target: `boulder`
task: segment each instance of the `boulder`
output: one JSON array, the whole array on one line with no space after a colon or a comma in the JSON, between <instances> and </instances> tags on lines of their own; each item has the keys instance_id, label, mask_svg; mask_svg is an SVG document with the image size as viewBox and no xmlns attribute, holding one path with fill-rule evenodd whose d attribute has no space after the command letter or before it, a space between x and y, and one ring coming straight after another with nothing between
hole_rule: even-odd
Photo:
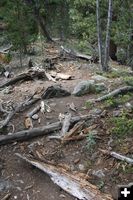
<instances>
[{"instance_id":1,"label":"boulder","mask_svg":"<svg viewBox=\"0 0 133 200\"><path fill-rule=\"evenodd\" d=\"M101 83L95 84L95 81L93 80L90 80L86 81L82 81L80 82L76 85L72 94L76 96L80 96L91 93L98 93L103 91L107 89L104 83Z\"/></svg>"},{"instance_id":2,"label":"boulder","mask_svg":"<svg viewBox=\"0 0 133 200\"><path fill-rule=\"evenodd\" d=\"M76 96L81 96L86 94L91 93L94 91L95 91L95 81L93 80L88 80L86 81L82 81L80 82L76 85L72 94Z\"/></svg>"},{"instance_id":3,"label":"boulder","mask_svg":"<svg viewBox=\"0 0 133 200\"><path fill-rule=\"evenodd\" d=\"M107 89L104 83L97 83L99 84L95 84L95 89L96 93L99 93L104 91L107 90Z\"/></svg>"}]
</instances>

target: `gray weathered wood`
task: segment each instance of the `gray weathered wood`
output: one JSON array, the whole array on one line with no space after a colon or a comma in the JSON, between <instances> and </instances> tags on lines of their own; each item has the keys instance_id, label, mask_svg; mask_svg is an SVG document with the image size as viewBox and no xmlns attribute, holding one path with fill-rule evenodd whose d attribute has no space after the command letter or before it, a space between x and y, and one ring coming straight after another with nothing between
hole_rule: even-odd
<instances>
[{"instance_id":1,"label":"gray weathered wood","mask_svg":"<svg viewBox=\"0 0 133 200\"><path fill-rule=\"evenodd\" d=\"M119 94L123 94L122 95L127 93L128 92L132 92L133 91L133 87L131 86L126 86L116 89L109 93L103 96L96 99L92 100L92 102L98 102L103 101L108 99L119 95Z\"/></svg>"},{"instance_id":2,"label":"gray weathered wood","mask_svg":"<svg viewBox=\"0 0 133 200\"><path fill-rule=\"evenodd\" d=\"M62 125L63 124L59 121L54 123L53 123L49 125L40 127L38 128L34 128L30 130L25 130L17 132L11 135L7 134L9 135L1 135L0 138L0 145L11 143L17 141L23 141L28 140L35 137L42 136L48 134L49 134L55 131L59 131L61 129ZM84 116L79 116L73 117L71 118L71 122L72 124L77 122L81 120L89 120L94 118L97 116L89 115L82 115Z\"/></svg>"},{"instance_id":3,"label":"gray weathered wood","mask_svg":"<svg viewBox=\"0 0 133 200\"><path fill-rule=\"evenodd\" d=\"M16 156L17 156L25 161L41 170L45 173L49 175L52 181L65 191L71 195L81 200L113 200L111 196L100 192L100 190L95 186L90 183L84 179L75 175L71 174L64 169L58 166L54 166L54 165L42 162L25 157L17 153Z\"/></svg>"}]
</instances>

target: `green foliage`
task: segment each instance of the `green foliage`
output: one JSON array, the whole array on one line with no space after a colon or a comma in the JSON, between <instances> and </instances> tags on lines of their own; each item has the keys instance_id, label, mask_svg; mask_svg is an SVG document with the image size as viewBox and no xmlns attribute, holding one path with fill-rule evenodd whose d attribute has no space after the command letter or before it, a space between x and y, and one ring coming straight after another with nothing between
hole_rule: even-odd
<instances>
[{"instance_id":1,"label":"green foliage","mask_svg":"<svg viewBox=\"0 0 133 200\"><path fill-rule=\"evenodd\" d=\"M127 116L125 112L123 115L119 117L115 117L111 118L110 122L112 123L113 127L112 129L111 127L111 133L120 137L122 137L126 135L132 134L133 130L133 119L130 119L130 117L128 117L128 114Z\"/></svg>"},{"instance_id":2,"label":"green foliage","mask_svg":"<svg viewBox=\"0 0 133 200\"><path fill-rule=\"evenodd\" d=\"M124 78L124 81L127 85L132 86L133 86L133 77L128 77L128 76Z\"/></svg>"},{"instance_id":3,"label":"green foliage","mask_svg":"<svg viewBox=\"0 0 133 200\"><path fill-rule=\"evenodd\" d=\"M87 149L91 152L92 152L94 147L96 144L95 138L93 134L94 133L89 132L91 133L88 133L87 140Z\"/></svg>"},{"instance_id":4,"label":"green foliage","mask_svg":"<svg viewBox=\"0 0 133 200\"><path fill-rule=\"evenodd\" d=\"M97 187L100 189L98 190L102 190L105 185L105 182L102 180L100 180L98 184L97 183Z\"/></svg>"},{"instance_id":5,"label":"green foliage","mask_svg":"<svg viewBox=\"0 0 133 200\"><path fill-rule=\"evenodd\" d=\"M6 54L4 59L6 63L9 63L11 61L12 57L13 56L9 53L7 54Z\"/></svg>"},{"instance_id":6,"label":"green foliage","mask_svg":"<svg viewBox=\"0 0 133 200\"><path fill-rule=\"evenodd\" d=\"M104 103L105 108L106 107L113 108L117 107L119 105L116 99L114 98L111 98L107 99Z\"/></svg>"},{"instance_id":7,"label":"green foliage","mask_svg":"<svg viewBox=\"0 0 133 200\"><path fill-rule=\"evenodd\" d=\"M25 52L27 51L27 47L33 39L37 29L36 26L33 16L31 13L31 8L30 8L22 1L17 0L15 1L7 1L1 9L1 17L3 17L4 22L8 24L8 29L6 33L7 36L9 41L12 43L15 49L21 49L21 51Z\"/></svg>"},{"instance_id":8,"label":"green foliage","mask_svg":"<svg viewBox=\"0 0 133 200\"><path fill-rule=\"evenodd\" d=\"M88 101L85 102L85 104L86 108L92 109L91 108L93 107L93 103L92 102L88 100Z\"/></svg>"},{"instance_id":9,"label":"green foliage","mask_svg":"<svg viewBox=\"0 0 133 200\"><path fill-rule=\"evenodd\" d=\"M132 98L132 97L131 93L129 93L125 95L118 95L118 97L117 98L113 97L106 100L105 101L103 104L104 107L111 108L115 108L119 106L121 104L123 104L131 100Z\"/></svg>"}]
</instances>

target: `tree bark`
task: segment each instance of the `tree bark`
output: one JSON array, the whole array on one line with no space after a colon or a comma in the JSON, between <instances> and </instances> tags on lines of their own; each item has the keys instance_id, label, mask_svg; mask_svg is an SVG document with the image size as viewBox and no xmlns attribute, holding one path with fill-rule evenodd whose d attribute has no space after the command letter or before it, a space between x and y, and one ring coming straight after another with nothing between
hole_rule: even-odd
<instances>
[{"instance_id":1,"label":"tree bark","mask_svg":"<svg viewBox=\"0 0 133 200\"><path fill-rule=\"evenodd\" d=\"M5 83L4 82L1 86L0 84L0 88L2 88L6 87L10 85L14 85L16 83L20 81L25 81L32 80L37 77L40 78L46 78L47 80L46 74L45 76L45 72L41 71L43 72L39 71L41 72L37 71L29 71L26 73L27 72L18 75L15 77L11 79Z\"/></svg>"},{"instance_id":2,"label":"tree bark","mask_svg":"<svg viewBox=\"0 0 133 200\"><path fill-rule=\"evenodd\" d=\"M114 0L109 0L108 13L107 25L106 34L105 48L104 63L104 67L105 71L108 71L108 66L109 56L109 52L110 38L110 30L112 18L112 1Z\"/></svg>"},{"instance_id":3,"label":"tree bark","mask_svg":"<svg viewBox=\"0 0 133 200\"><path fill-rule=\"evenodd\" d=\"M109 51L109 55L112 60L117 61L117 55L116 57L117 50L117 46L112 39L111 41L110 39Z\"/></svg>"},{"instance_id":4,"label":"tree bark","mask_svg":"<svg viewBox=\"0 0 133 200\"><path fill-rule=\"evenodd\" d=\"M53 123L49 125L40 127L38 128L34 128L29 130L25 130L17 132L11 135L1 135L0 138L0 145L8 144L16 141L23 141L31 139L35 137L42 136L50 133L55 131L59 131L61 129L62 125L63 124L59 121L54 123ZM72 117L71 120L71 124L75 123L81 120L86 120L84 121L89 120L94 118L97 116L89 115L82 115L84 116L80 116Z\"/></svg>"},{"instance_id":5,"label":"tree bark","mask_svg":"<svg viewBox=\"0 0 133 200\"><path fill-rule=\"evenodd\" d=\"M22 159L41 170L49 176L54 183L55 184L56 184L65 191L77 199L82 200L84 199L89 200L113 200L113 199L110 195L102 193L100 191L98 188L87 181L82 176L82 179L79 175L71 173L71 174L64 168L60 166L56 166L50 163L42 162L37 160L22 156L21 154L16 153L16 157L17 156Z\"/></svg>"},{"instance_id":6,"label":"tree bark","mask_svg":"<svg viewBox=\"0 0 133 200\"><path fill-rule=\"evenodd\" d=\"M99 58L99 62L102 70L104 71L104 66L102 52L102 38L101 29L100 14L100 4L99 0L96 0L96 8L97 22L97 28L98 42L98 46Z\"/></svg>"},{"instance_id":7,"label":"tree bark","mask_svg":"<svg viewBox=\"0 0 133 200\"><path fill-rule=\"evenodd\" d=\"M29 0L31 1L26 3L30 5L28 6L32 6L33 8L33 14L37 23L41 29L44 36L45 38L46 36L47 41L52 42L53 42L53 41L46 27L46 25L44 21L44 20L40 14L40 4L39 0Z\"/></svg>"}]
</instances>

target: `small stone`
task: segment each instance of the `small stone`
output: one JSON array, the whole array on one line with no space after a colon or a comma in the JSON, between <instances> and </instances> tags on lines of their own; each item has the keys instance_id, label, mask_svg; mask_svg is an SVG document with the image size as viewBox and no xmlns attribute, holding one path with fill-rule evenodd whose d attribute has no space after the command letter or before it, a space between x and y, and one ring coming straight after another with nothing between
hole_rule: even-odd
<instances>
[{"instance_id":1,"label":"small stone","mask_svg":"<svg viewBox=\"0 0 133 200\"><path fill-rule=\"evenodd\" d=\"M63 194L62 194L58 197L65 198L67 197Z\"/></svg>"},{"instance_id":2,"label":"small stone","mask_svg":"<svg viewBox=\"0 0 133 200\"><path fill-rule=\"evenodd\" d=\"M36 114L35 113L32 117L32 119L37 120L39 119L39 116Z\"/></svg>"},{"instance_id":3,"label":"small stone","mask_svg":"<svg viewBox=\"0 0 133 200\"><path fill-rule=\"evenodd\" d=\"M102 169L96 171L94 170L92 171L92 175L97 176L95 177L101 178L105 177L105 174L104 174Z\"/></svg>"},{"instance_id":4,"label":"small stone","mask_svg":"<svg viewBox=\"0 0 133 200\"><path fill-rule=\"evenodd\" d=\"M100 115L102 112L102 110L100 109L95 108L91 110L90 110L89 114L96 115Z\"/></svg>"},{"instance_id":5,"label":"small stone","mask_svg":"<svg viewBox=\"0 0 133 200\"><path fill-rule=\"evenodd\" d=\"M75 160L74 159L74 164L75 164L79 163L80 159L79 158Z\"/></svg>"},{"instance_id":6,"label":"small stone","mask_svg":"<svg viewBox=\"0 0 133 200\"><path fill-rule=\"evenodd\" d=\"M17 199L17 196L14 196L14 199Z\"/></svg>"},{"instance_id":7,"label":"small stone","mask_svg":"<svg viewBox=\"0 0 133 200\"><path fill-rule=\"evenodd\" d=\"M55 107L57 104L53 102L54 103L50 103L51 108L52 107Z\"/></svg>"},{"instance_id":8,"label":"small stone","mask_svg":"<svg viewBox=\"0 0 133 200\"><path fill-rule=\"evenodd\" d=\"M9 78L10 74L10 72L6 71L5 70L4 74L6 78Z\"/></svg>"},{"instance_id":9,"label":"small stone","mask_svg":"<svg viewBox=\"0 0 133 200\"><path fill-rule=\"evenodd\" d=\"M113 110L113 117L117 117L120 116L121 112L119 110L115 110L114 112Z\"/></svg>"},{"instance_id":10,"label":"small stone","mask_svg":"<svg viewBox=\"0 0 133 200\"><path fill-rule=\"evenodd\" d=\"M79 164L78 167L80 171L85 171L85 166L83 164Z\"/></svg>"},{"instance_id":11,"label":"small stone","mask_svg":"<svg viewBox=\"0 0 133 200\"><path fill-rule=\"evenodd\" d=\"M131 103L127 102L125 105L126 108L130 110L131 109L133 108L133 105L132 107Z\"/></svg>"}]
</instances>

